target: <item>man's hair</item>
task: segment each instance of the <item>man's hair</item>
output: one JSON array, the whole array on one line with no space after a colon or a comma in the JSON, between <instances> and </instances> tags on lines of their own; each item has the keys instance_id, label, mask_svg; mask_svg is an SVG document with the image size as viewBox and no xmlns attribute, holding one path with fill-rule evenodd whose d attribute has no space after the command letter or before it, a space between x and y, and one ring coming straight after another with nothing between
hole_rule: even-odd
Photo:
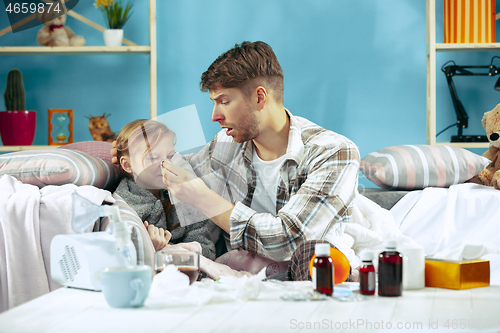
<instances>
[{"instance_id":1,"label":"man's hair","mask_svg":"<svg viewBox=\"0 0 500 333\"><path fill-rule=\"evenodd\" d=\"M276 101L282 103L284 86L283 81L283 72L276 56L271 47L266 43L261 41L251 42L245 41L219 56L201 76L200 88L204 93L219 86L226 88L239 88L248 95L253 89L263 81L267 88L271 90Z\"/></svg>"}]
</instances>

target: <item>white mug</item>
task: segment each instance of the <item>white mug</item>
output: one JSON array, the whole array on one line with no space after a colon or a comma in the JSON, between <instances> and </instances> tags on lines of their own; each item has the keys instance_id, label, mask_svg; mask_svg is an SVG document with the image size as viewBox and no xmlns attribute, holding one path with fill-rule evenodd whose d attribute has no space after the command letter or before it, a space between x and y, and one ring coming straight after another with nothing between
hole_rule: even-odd
<instances>
[{"instance_id":1,"label":"white mug","mask_svg":"<svg viewBox=\"0 0 500 333\"><path fill-rule=\"evenodd\" d=\"M406 247L398 247L398 252L403 253L403 289L407 290L412 289L421 289L425 287L425 255L422 247L416 246L410 246Z\"/></svg>"},{"instance_id":2,"label":"white mug","mask_svg":"<svg viewBox=\"0 0 500 333\"><path fill-rule=\"evenodd\" d=\"M118 308L133 307L139 307L143 305L149 293L152 279L152 268L147 265L141 265L137 266L107 267L101 271L100 276L103 291L105 299L110 306Z\"/></svg>"}]
</instances>

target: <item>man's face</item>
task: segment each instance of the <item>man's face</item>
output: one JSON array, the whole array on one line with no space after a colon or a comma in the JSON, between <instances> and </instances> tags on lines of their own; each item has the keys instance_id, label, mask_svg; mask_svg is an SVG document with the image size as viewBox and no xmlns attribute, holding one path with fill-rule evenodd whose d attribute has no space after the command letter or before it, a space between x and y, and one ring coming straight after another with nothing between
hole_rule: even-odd
<instances>
[{"instance_id":1,"label":"man's face","mask_svg":"<svg viewBox=\"0 0 500 333\"><path fill-rule=\"evenodd\" d=\"M210 90L210 98L214 101L214 105L212 117L212 121L219 122L220 126L225 129L228 136L232 136L234 141L240 143L254 139L259 135L259 125L255 110L253 110L252 105L251 98L246 97L240 89L236 88L227 88L220 87Z\"/></svg>"}]
</instances>

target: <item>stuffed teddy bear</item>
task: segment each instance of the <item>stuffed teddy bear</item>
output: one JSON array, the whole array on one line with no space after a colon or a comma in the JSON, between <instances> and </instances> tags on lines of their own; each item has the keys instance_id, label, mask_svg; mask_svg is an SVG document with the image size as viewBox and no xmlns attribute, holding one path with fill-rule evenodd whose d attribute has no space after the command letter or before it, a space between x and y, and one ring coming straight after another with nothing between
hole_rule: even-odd
<instances>
[{"instance_id":1,"label":"stuffed teddy bear","mask_svg":"<svg viewBox=\"0 0 500 333\"><path fill-rule=\"evenodd\" d=\"M37 19L45 25L38 31L37 38L37 43L42 46L84 46L86 42L84 37L76 35L69 27L64 26L66 19L66 13L50 21L50 17L53 13L43 11L42 13L37 12Z\"/></svg>"},{"instance_id":2,"label":"stuffed teddy bear","mask_svg":"<svg viewBox=\"0 0 500 333\"><path fill-rule=\"evenodd\" d=\"M477 177L481 184L488 186L492 186L496 189L500 189L500 157L499 159L500 151L500 103L493 110L485 113L482 119L482 124L486 132L490 144L489 149L481 156L488 158L491 162Z\"/></svg>"}]
</instances>

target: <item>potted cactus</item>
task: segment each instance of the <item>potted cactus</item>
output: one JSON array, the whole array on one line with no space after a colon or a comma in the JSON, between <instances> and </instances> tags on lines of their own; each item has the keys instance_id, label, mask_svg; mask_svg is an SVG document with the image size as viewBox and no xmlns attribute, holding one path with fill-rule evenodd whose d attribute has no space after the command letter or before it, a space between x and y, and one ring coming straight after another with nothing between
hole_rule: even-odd
<instances>
[{"instance_id":1,"label":"potted cactus","mask_svg":"<svg viewBox=\"0 0 500 333\"><path fill-rule=\"evenodd\" d=\"M22 75L19 69L12 69L7 76L6 88L4 96L6 111L0 111L0 135L4 146L30 145L33 143L36 126L36 111L26 111L25 106L25 93Z\"/></svg>"}]
</instances>

